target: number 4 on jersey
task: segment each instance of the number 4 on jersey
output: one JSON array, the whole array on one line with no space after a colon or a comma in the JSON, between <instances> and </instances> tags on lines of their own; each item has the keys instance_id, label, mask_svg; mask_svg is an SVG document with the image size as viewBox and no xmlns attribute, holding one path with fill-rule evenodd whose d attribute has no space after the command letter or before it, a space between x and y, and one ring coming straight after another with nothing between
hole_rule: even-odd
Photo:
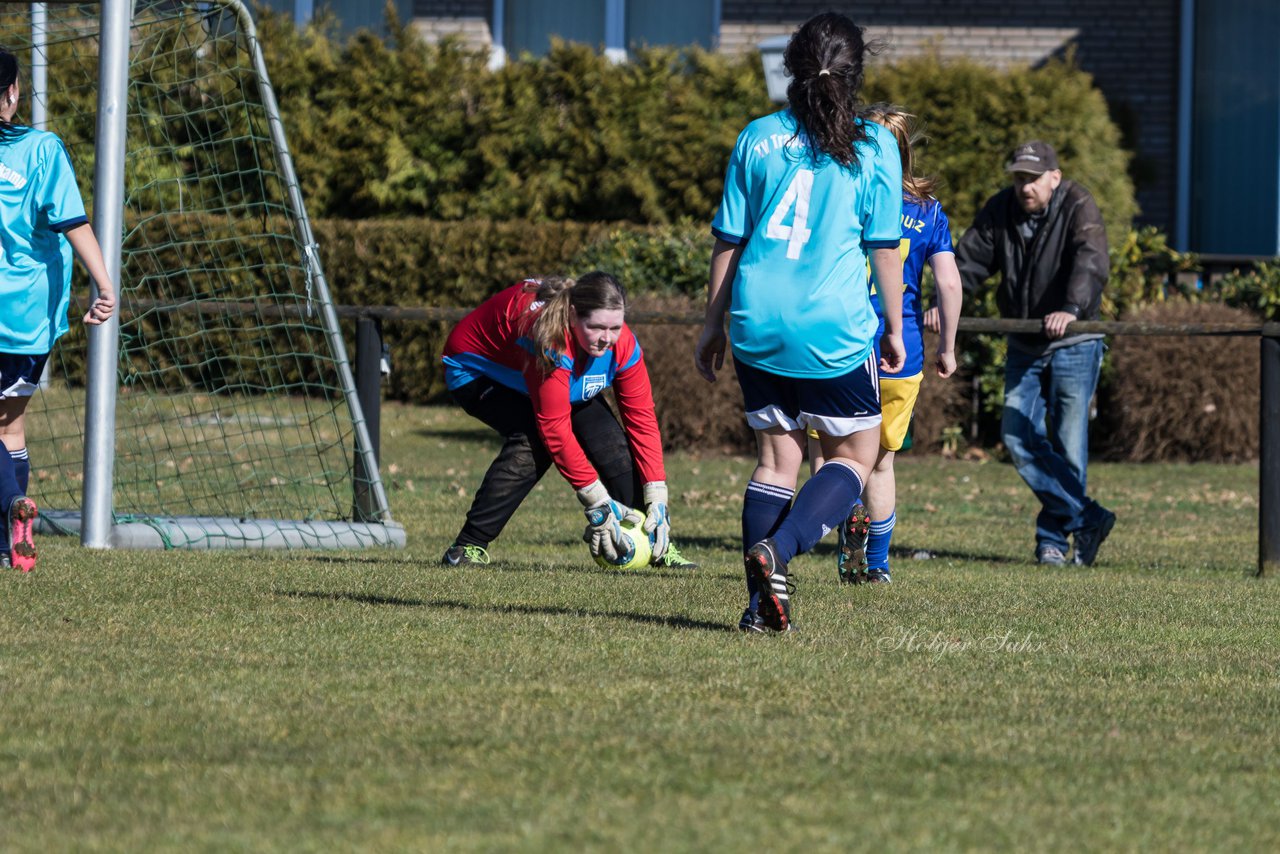
<instances>
[{"instance_id":1,"label":"number 4 on jersey","mask_svg":"<svg viewBox=\"0 0 1280 854\"><path fill-rule=\"evenodd\" d=\"M795 175L767 223L766 234L768 238L788 241L787 258L793 260L799 259L803 245L808 242L812 231L806 227L814 176L813 170L799 169ZM791 225L784 225L783 220L794 206L795 211Z\"/></svg>"}]
</instances>

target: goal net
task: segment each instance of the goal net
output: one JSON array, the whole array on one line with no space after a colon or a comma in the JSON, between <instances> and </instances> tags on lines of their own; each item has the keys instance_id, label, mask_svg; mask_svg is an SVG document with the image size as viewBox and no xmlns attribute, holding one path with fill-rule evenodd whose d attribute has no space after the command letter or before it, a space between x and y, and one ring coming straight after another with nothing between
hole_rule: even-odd
<instances>
[{"instance_id":1,"label":"goal net","mask_svg":"<svg viewBox=\"0 0 1280 854\"><path fill-rule=\"evenodd\" d=\"M115 396L96 403L92 382L111 375L91 363L100 350L78 320L86 308L88 281L78 263L73 283L72 330L54 348L46 383L28 408L27 429L32 471L29 493L41 506L43 531L81 532L94 518L89 503L96 477L109 485L109 547L354 547L404 544L404 530L391 519L334 308L316 251L251 19L238 0L197 2L124 2L127 55L127 106L122 153L102 139L99 100L100 56L112 43L103 4L0 4L0 42L20 58L23 102L14 122L47 127L66 141L91 218L108 255L119 223L119 343L106 349L115 359ZM123 212L95 202L117 196L98 186L105 167L123 173Z\"/></svg>"}]
</instances>

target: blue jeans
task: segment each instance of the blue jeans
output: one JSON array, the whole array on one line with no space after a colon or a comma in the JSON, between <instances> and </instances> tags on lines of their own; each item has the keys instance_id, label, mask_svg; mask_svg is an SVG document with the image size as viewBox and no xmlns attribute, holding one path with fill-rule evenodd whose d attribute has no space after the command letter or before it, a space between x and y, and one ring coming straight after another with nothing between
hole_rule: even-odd
<instances>
[{"instance_id":1,"label":"blue jeans","mask_svg":"<svg viewBox=\"0 0 1280 854\"><path fill-rule=\"evenodd\" d=\"M1037 550L1051 545L1067 553L1068 535L1093 523L1101 508L1087 496L1088 425L1091 400L1097 385L1104 349L1103 341L1097 338L1035 356L1009 346L1005 369L1005 398L1002 422L1002 438L1020 475L1043 505L1036 522Z\"/></svg>"}]
</instances>

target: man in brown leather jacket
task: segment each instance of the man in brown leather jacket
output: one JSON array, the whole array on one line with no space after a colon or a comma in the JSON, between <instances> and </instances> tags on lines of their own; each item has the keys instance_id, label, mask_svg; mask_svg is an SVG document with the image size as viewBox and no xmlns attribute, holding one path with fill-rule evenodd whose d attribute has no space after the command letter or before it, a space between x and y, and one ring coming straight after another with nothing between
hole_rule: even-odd
<instances>
[{"instance_id":1,"label":"man in brown leather jacket","mask_svg":"<svg viewBox=\"0 0 1280 854\"><path fill-rule=\"evenodd\" d=\"M1002 317L1043 320L1040 333L1008 335L1002 436L1018 471L1042 503L1036 526L1036 559L1043 565L1066 564L1069 534L1074 540L1074 563L1091 566L1116 517L1087 495L1088 421L1104 350L1101 334L1073 334L1069 326L1078 319L1097 320L1102 290L1110 273L1103 217L1088 189L1062 177L1055 150L1045 142L1031 141L1015 149L1006 167L1014 184L989 199L955 249L964 289L975 295L988 278L999 273L996 298Z\"/></svg>"}]
</instances>

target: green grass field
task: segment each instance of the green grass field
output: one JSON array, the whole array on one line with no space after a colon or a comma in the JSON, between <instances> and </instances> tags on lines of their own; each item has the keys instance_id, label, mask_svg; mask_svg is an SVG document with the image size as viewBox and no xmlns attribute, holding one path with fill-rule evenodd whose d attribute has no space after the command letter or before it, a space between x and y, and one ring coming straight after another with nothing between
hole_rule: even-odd
<instances>
[{"instance_id":1,"label":"green grass field","mask_svg":"<svg viewBox=\"0 0 1280 854\"><path fill-rule=\"evenodd\" d=\"M677 541L701 570L618 572L595 567L578 539L583 523L570 489L552 472L498 543L490 567L445 571L437 562L459 524L496 441L456 410L388 406L383 413L383 465L394 510L409 532L407 551L352 553L88 553L69 540L44 539L37 573L0 575L0 849L16 851L81 850L842 850L1073 849L1268 850L1280 849L1280 585L1256 578L1257 468L1245 466L1093 466L1093 491L1121 517L1095 568L1040 569L1031 564L1033 499L1008 465L903 457L893 586L841 588L830 543L794 562L796 635L746 638L731 630L744 606L737 531L748 459L676 455L668 460Z\"/></svg>"}]
</instances>

